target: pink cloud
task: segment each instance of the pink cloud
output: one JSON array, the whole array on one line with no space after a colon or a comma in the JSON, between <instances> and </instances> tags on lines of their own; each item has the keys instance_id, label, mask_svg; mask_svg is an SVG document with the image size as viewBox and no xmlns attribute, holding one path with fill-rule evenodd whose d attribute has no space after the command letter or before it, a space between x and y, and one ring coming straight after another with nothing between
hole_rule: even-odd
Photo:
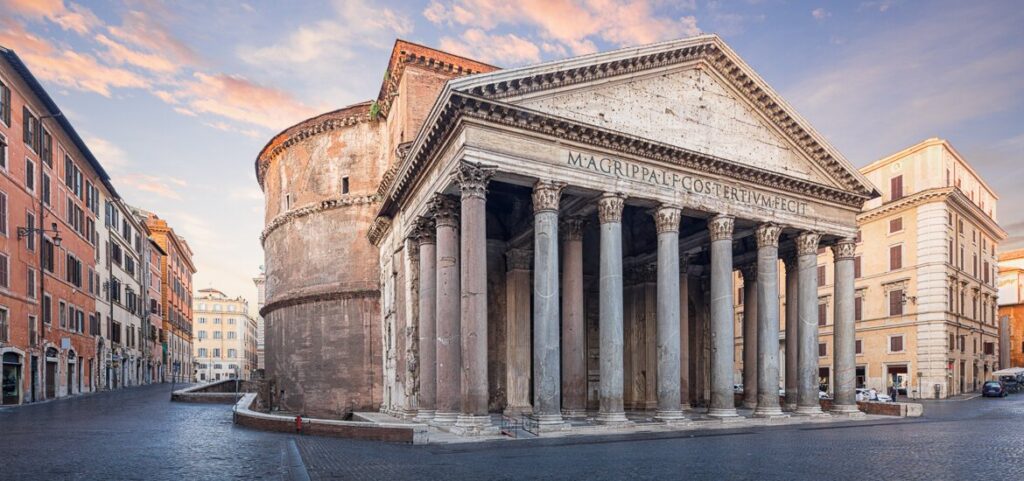
<instances>
[{"instance_id":1,"label":"pink cloud","mask_svg":"<svg viewBox=\"0 0 1024 481\"><path fill-rule=\"evenodd\" d=\"M3 9L33 21L48 20L59 25L62 29L73 31L79 34L84 34L100 23L98 19L89 9L74 3L65 4L62 0L3 0Z\"/></svg>"},{"instance_id":2,"label":"pink cloud","mask_svg":"<svg viewBox=\"0 0 1024 481\"><path fill-rule=\"evenodd\" d=\"M282 90L260 85L241 77L224 74L207 74L195 71L192 80L185 83L184 87L174 94L174 98L185 104L191 112L212 114L236 121L273 129L277 129L313 115L317 112Z\"/></svg>"},{"instance_id":3,"label":"pink cloud","mask_svg":"<svg viewBox=\"0 0 1024 481\"><path fill-rule=\"evenodd\" d=\"M137 174L129 174L116 179L120 185L124 185L139 191L150 193L158 196L173 200L181 200L182 198L177 189L186 187L187 183L183 180L171 177L162 176L164 177L135 173Z\"/></svg>"},{"instance_id":4,"label":"pink cloud","mask_svg":"<svg viewBox=\"0 0 1024 481\"><path fill-rule=\"evenodd\" d=\"M513 34L501 35L490 35L479 29L469 29L461 35L459 39L447 37L442 38L440 45L441 49L480 60L485 62L511 64L520 64L540 61L540 48L531 42Z\"/></svg>"},{"instance_id":5,"label":"pink cloud","mask_svg":"<svg viewBox=\"0 0 1024 481\"><path fill-rule=\"evenodd\" d=\"M106 52L100 54L111 63L118 65L131 65L154 72L161 73L168 73L176 71L179 68L177 64L158 54L140 52L129 48L117 42L102 34L98 34L93 38L99 43L107 48Z\"/></svg>"}]
</instances>

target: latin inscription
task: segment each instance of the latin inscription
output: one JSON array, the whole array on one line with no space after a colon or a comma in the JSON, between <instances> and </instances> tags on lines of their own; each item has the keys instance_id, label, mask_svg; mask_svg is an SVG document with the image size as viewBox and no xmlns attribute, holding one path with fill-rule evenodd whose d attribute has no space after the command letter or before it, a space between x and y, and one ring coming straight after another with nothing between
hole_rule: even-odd
<instances>
[{"instance_id":1,"label":"latin inscription","mask_svg":"<svg viewBox=\"0 0 1024 481\"><path fill-rule=\"evenodd\" d=\"M779 195L760 192L740 186L736 186L713 180L682 173L672 172L626 160L595 156L578 152L569 151L567 161L569 166L618 178L643 182L657 186L693 194L716 197L726 201L766 209L782 211L800 215L806 215L807 203Z\"/></svg>"}]
</instances>

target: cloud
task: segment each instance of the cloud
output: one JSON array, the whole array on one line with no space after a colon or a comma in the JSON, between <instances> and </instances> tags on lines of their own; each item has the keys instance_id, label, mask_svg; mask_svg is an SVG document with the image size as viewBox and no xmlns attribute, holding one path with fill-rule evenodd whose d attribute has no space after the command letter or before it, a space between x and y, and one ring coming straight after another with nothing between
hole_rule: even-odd
<instances>
[{"instance_id":1,"label":"cloud","mask_svg":"<svg viewBox=\"0 0 1024 481\"><path fill-rule=\"evenodd\" d=\"M99 34L94 37L98 43L107 47L106 52L102 54L105 59L112 64L121 65L127 64L142 68L153 72L164 73L170 73L178 70L179 66L161 55L136 51L129 48L117 42L102 34Z\"/></svg>"},{"instance_id":2,"label":"cloud","mask_svg":"<svg viewBox=\"0 0 1024 481\"><path fill-rule=\"evenodd\" d=\"M204 122L205 126L221 131L237 133L253 138L261 138L266 136L254 129L243 129L222 121L216 121L214 122Z\"/></svg>"},{"instance_id":3,"label":"cloud","mask_svg":"<svg viewBox=\"0 0 1024 481\"><path fill-rule=\"evenodd\" d=\"M63 29L75 32L81 35L87 33L99 24L99 19L87 8L74 3L65 4L62 0L2 0L0 4L0 9L33 21L47 20L56 24Z\"/></svg>"},{"instance_id":4,"label":"cloud","mask_svg":"<svg viewBox=\"0 0 1024 481\"><path fill-rule=\"evenodd\" d=\"M118 185L159 196L171 200L180 200L183 198L177 190L187 186L187 182L178 178L163 176L160 177L146 174L136 173L121 176L115 179Z\"/></svg>"},{"instance_id":5,"label":"cloud","mask_svg":"<svg viewBox=\"0 0 1024 481\"><path fill-rule=\"evenodd\" d=\"M329 58L334 62L354 56L356 47L365 46L384 48L389 47L395 36L408 35L414 26L407 16L387 8L374 8L362 0L335 0L334 5L334 16L300 26L276 43L262 47L245 47L239 50L239 56L245 61L252 64L308 64Z\"/></svg>"},{"instance_id":6,"label":"cloud","mask_svg":"<svg viewBox=\"0 0 1024 481\"><path fill-rule=\"evenodd\" d=\"M94 136L88 136L84 139L89 149L111 175L115 175L124 171L131 163L128 158L126 153L117 145L105 139Z\"/></svg>"},{"instance_id":7,"label":"cloud","mask_svg":"<svg viewBox=\"0 0 1024 481\"><path fill-rule=\"evenodd\" d=\"M150 86L150 82L142 76L127 69L106 65L92 55L61 46L59 47L27 31L17 22L0 20L0 44L12 47L30 67L35 75L42 80L75 90L93 92L109 98L115 88L146 88Z\"/></svg>"},{"instance_id":8,"label":"cloud","mask_svg":"<svg viewBox=\"0 0 1024 481\"><path fill-rule=\"evenodd\" d=\"M140 50L152 53L158 53L172 62L187 65L199 65L203 62L193 49L173 35L164 24L155 20L148 14L141 11L133 10L124 14L121 25L107 27L108 33L113 37Z\"/></svg>"},{"instance_id":9,"label":"cloud","mask_svg":"<svg viewBox=\"0 0 1024 481\"><path fill-rule=\"evenodd\" d=\"M831 16L832 14L823 8L818 8L812 10L811 14L813 18L819 21L823 20Z\"/></svg>"},{"instance_id":10,"label":"cloud","mask_svg":"<svg viewBox=\"0 0 1024 481\"><path fill-rule=\"evenodd\" d=\"M174 100L187 106L188 111L198 114L207 113L244 123L265 127L271 129L277 129L313 115L317 112L284 91L258 84L239 76L223 74L207 74L195 71L192 78L171 96Z\"/></svg>"},{"instance_id":11,"label":"cloud","mask_svg":"<svg viewBox=\"0 0 1024 481\"><path fill-rule=\"evenodd\" d=\"M878 12L885 13L893 6L898 2L895 0L878 0L876 1L867 1L860 4L858 9L863 10L877 10Z\"/></svg>"},{"instance_id":12,"label":"cloud","mask_svg":"<svg viewBox=\"0 0 1024 481\"><path fill-rule=\"evenodd\" d=\"M502 25L514 27L525 26L535 28L539 37L550 45L557 44L578 55L597 51L594 41L599 39L620 46L645 44L667 39L697 35L700 31L695 16L672 17L655 13L655 2L644 0L621 2L610 0L525 0L518 2L495 0L454 0L446 4L435 0L422 13L428 21L440 25L464 26L471 30L490 31Z\"/></svg>"},{"instance_id":13,"label":"cloud","mask_svg":"<svg viewBox=\"0 0 1024 481\"><path fill-rule=\"evenodd\" d=\"M447 51L486 62L512 65L528 63L535 63L540 61L540 48L531 42L513 34L501 35L490 35L479 29L468 29L457 40L447 36L441 39L440 48Z\"/></svg>"}]
</instances>

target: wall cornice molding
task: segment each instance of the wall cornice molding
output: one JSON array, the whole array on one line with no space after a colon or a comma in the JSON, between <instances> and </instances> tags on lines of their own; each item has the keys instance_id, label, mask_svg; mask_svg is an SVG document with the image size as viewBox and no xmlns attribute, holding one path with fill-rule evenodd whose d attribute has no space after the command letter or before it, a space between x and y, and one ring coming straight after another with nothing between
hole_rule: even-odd
<instances>
[{"instance_id":1,"label":"wall cornice molding","mask_svg":"<svg viewBox=\"0 0 1024 481\"><path fill-rule=\"evenodd\" d=\"M298 218L304 217L313 214L349 206L370 204L377 203L380 198L376 195L356 196L347 195L324 200L317 203L288 211L273 218L266 226L260 236L260 241L262 245L268 236L276 229Z\"/></svg>"}]
</instances>

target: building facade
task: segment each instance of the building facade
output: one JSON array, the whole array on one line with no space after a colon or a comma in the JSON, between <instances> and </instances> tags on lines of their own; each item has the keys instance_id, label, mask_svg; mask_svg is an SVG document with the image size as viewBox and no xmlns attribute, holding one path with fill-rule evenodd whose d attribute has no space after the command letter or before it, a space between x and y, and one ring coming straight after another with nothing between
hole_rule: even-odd
<instances>
[{"instance_id":1,"label":"building facade","mask_svg":"<svg viewBox=\"0 0 1024 481\"><path fill-rule=\"evenodd\" d=\"M285 391L276 405L312 415L340 415L362 408L426 420L467 434L489 428L491 412L529 413L540 429L565 429L564 418L595 412L598 423L626 422L625 409L654 409L661 421L678 422L684 407L699 406L711 417L735 417L733 267L757 264L758 332L759 381L755 416L781 416L779 331L781 282L800 281L793 304L804 318L817 311L817 251L828 246L838 254L833 287L839 374L834 412L854 413L854 252L858 215L865 202L877 196L877 189L802 119L720 39L713 34L504 71L407 42L397 41L378 100L309 119L275 137L257 158L257 175L266 197L267 223L263 236L267 267L267 377ZM802 414L818 414L818 325L798 329L800 357L793 409ZM780 258L799 264L784 280L777 266Z\"/></svg>"},{"instance_id":2,"label":"building facade","mask_svg":"<svg viewBox=\"0 0 1024 481\"><path fill-rule=\"evenodd\" d=\"M257 369L262 373L265 368L265 322L263 317L260 313L265 305L265 291L266 277L261 265L261 274L253 279L254 283L257 289L257 313L256 317L257 327Z\"/></svg>"},{"instance_id":3,"label":"building facade","mask_svg":"<svg viewBox=\"0 0 1024 481\"><path fill-rule=\"evenodd\" d=\"M999 318L1005 323L1007 331L1009 366L1002 367L1024 367L1024 248L1000 254L998 263L999 275Z\"/></svg>"},{"instance_id":4,"label":"building facade","mask_svg":"<svg viewBox=\"0 0 1024 481\"><path fill-rule=\"evenodd\" d=\"M126 204L118 198L107 202L105 222L108 233L107 257L108 281L105 285L109 302L109 326L111 349L112 388L142 384L147 379L149 349L147 328L148 324L142 302L145 295L143 280L148 266L145 262L143 237L145 233L144 228Z\"/></svg>"},{"instance_id":5,"label":"building facade","mask_svg":"<svg viewBox=\"0 0 1024 481\"><path fill-rule=\"evenodd\" d=\"M160 342L163 354L162 359L163 370L162 377L165 381L184 382L193 378L195 368L192 353L192 281L196 270L192 258L192 252L184 238L180 237L165 220L150 212L136 209L137 214L145 218L145 223L153 240L166 255L160 256L160 308L163 325Z\"/></svg>"},{"instance_id":6,"label":"building facade","mask_svg":"<svg viewBox=\"0 0 1024 481\"><path fill-rule=\"evenodd\" d=\"M162 292L161 272L160 265L167 253L153 240L145 223L145 217L137 215L137 211L133 212L140 224L146 231L144 243L143 264L145 268L142 287L145 294L143 299L144 317L146 324L148 338L149 352L148 361L149 365L148 374L150 382L164 382L163 355L161 340L163 336L163 320L161 306Z\"/></svg>"},{"instance_id":7,"label":"building facade","mask_svg":"<svg viewBox=\"0 0 1024 481\"><path fill-rule=\"evenodd\" d=\"M216 381L223 379L252 379L257 366L257 327L255 319L250 315L248 301L241 297L230 298L219 290L208 288L199 290L194 300L194 314L195 318L193 347L196 366L195 381L200 382Z\"/></svg>"}]
</instances>

